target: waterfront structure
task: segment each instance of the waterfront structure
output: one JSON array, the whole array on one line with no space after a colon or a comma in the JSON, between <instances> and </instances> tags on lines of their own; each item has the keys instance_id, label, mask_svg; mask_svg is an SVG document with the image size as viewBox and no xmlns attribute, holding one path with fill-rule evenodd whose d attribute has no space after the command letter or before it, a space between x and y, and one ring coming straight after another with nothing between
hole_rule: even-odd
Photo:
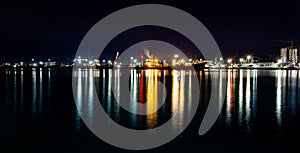
<instances>
[{"instance_id":1,"label":"waterfront structure","mask_svg":"<svg viewBox=\"0 0 300 153\"><path fill-rule=\"evenodd\" d=\"M278 68L278 64L274 62L258 62L256 63L247 63L241 64L241 66L239 67L244 68Z\"/></svg>"},{"instance_id":2,"label":"waterfront structure","mask_svg":"<svg viewBox=\"0 0 300 153\"><path fill-rule=\"evenodd\" d=\"M297 54L298 50L299 49L292 47L294 48L289 48L289 63L294 64L298 63L298 52Z\"/></svg>"},{"instance_id":3,"label":"waterfront structure","mask_svg":"<svg viewBox=\"0 0 300 153\"><path fill-rule=\"evenodd\" d=\"M294 66L298 65L299 62L298 57L298 51L299 51L297 47L294 43L298 41L282 41L285 42L289 42L290 44L289 46L281 48L280 51L280 57L279 61L282 62L279 64L286 66L286 65L290 65Z\"/></svg>"},{"instance_id":4,"label":"waterfront structure","mask_svg":"<svg viewBox=\"0 0 300 153\"><path fill-rule=\"evenodd\" d=\"M280 51L280 59L281 61L279 62L284 63L288 63L287 57L288 53L287 48L281 48Z\"/></svg>"},{"instance_id":5,"label":"waterfront structure","mask_svg":"<svg viewBox=\"0 0 300 153\"><path fill-rule=\"evenodd\" d=\"M295 47L288 47L284 48L281 48L280 51L280 62L282 62L282 64L288 64L286 65L291 64L295 65L299 62L298 59L298 49Z\"/></svg>"}]
</instances>

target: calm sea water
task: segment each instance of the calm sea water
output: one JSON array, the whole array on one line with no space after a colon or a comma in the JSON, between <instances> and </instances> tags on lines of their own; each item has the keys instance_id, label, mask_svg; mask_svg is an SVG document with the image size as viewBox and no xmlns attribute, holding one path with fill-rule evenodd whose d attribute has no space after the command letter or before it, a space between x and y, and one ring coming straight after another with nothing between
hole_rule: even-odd
<instances>
[{"instance_id":1,"label":"calm sea water","mask_svg":"<svg viewBox=\"0 0 300 153\"><path fill-rule=\"evenodd\" d=\"M74 99L80 100L84 96L89 96L95 88L102 106L108 115L116 122L126 127L140 130L154 128L161 125L173 117L177 118L177 122L173 124L173 130L182 128L182 123L191 108L191 86L195 85L191 80L191 76L198 75L200 85L200 100L197 112L190 125L176 139L165 145L145 152L181 152L185 151L200 152L268 152L297 152L299 141L297 141L300 135L300 71L296 70L230 70L222 72L222 75L227 77L226 82L226 95L222 111L213 127L203 136L198 136L198 130L208 104L211 93L211 79L217 72L201 71L197 73L189 70L173 71L144 70L140 71L130 70L99 70L83 69L75 71L76 82L79 87L74 98L72 91L72 69L58 69L36 68L37 69L0 70L0 148L1 152L21 151L42 152L132 152L111 146L94 136L85 125L79 115L83 109L87 109L91 117L94 113L96 108L91 107L92 100L87 102L82 101L77 110ZM158 111L149 115L135 115L127 112L116 103L120 95L111 91L112 87L117 91L124 84L120 83L121 71L131 71L131 76L128 86L135 101L147 104L150 112L157 109L161 94L165 92L156 86L157 82L162 82L170 93L166 98L166 104ZM130 106L131 112L139 112L134 103ZM177 115L173 116L175 104L179 106ZM96 86L88 86L92 83Z\"/></svg>"}]
</instances>

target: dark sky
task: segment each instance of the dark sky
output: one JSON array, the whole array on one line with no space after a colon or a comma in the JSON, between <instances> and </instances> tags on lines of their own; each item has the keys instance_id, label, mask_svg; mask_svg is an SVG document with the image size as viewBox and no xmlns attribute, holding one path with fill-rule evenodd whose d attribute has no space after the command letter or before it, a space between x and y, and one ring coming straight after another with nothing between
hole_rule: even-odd
<instances>
[{"instance_id":1,"label":"dark sky","mask_svg":"<svg viewBox=\"0 0 300 153\"><path fill-rule=\"evenodd\" d=\"M147 0L111 0L103 2L102 0L94 1L63 0L39 1L21 1L11 0L6 2L1 2L0 7L0 31L1 35L0 58L6 57L25 58L38 57L45 58L49 57L58 59L73 58L80 43L85 34L94 24L107 15L122 8L133 5L148 3L154 3L170 5L186 11L196 17L207 27L214 37L224 55L229 55L249 53L253 53L260 56L264 56L272 54L279 54L278 48L283 44L275 40L300 40L300 0L283 0L279 1L265 0L225 0L220 2L216 0L203 1L199 0Z\"/></svg>"}]
</instances>

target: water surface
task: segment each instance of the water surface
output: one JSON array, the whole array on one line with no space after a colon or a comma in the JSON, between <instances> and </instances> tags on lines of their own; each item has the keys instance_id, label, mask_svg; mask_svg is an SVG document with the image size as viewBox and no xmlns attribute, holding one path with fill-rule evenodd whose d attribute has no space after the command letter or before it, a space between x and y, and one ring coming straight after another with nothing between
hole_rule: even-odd
<instances>
[{"instance_id":1,"label":"water surface","mask_svg":"<svg viewBox=\"0 0 300 153\"><path fill-rule=\"evenodd\" d=\"M83 88L78 88L78 93L73 99L72 88L72 70L62 69L32 68L34 69L20 69L0 70L0 118L2 122L0 129L0 140L1 150L7 150L42 152L48 151L69 152L92 152L96 151L103 152L129 152L109 145L95 137L84 124L79 115L82 109L87 109L91 117L96 109L92 107L93 100L84 101L77 111L75 104L74 98L80 99L91 94L95 90L103 108L106 112L115 122L132 129L150 129L161 125L172 117L177 118L173 125L173 130L182 128L182 124L189 113L193 101L190 89L195 85L190 78L195 75L199 76L200 98L197 112L192 122L184 132L174 140L164 146L148 151L149 152L180 152L197 149L204 152L290 152L298 146L299 142L295 141L300 135L300 98L299 70L230 70L222 72L222 75L227 77L226 84L226 95L221 114L212 129L203 136L198 136L198 130L211 94L211 79L217 72L201 71L197 73L191 70L171 71L147 70L138 71L132 70L102 70L82 69L76 72L78 84ZM125 84L119 82L123 71L131 71L131 76L128 85L134 101L147 104L149 113L159 108L158 102L163 100L160 95L167 95L165 104L156 112L149 115L136 115L128 112L119 106L116 102L122 93L112 93L111 88L117 90ZM132 101L130 107L132 113L140 111ZM167 89L162 91L158 85L160 81ZM178 105L178 113L174 117L174 109ZM90 122L96 122L91 118Z\"/></svg>"}]
</instances>

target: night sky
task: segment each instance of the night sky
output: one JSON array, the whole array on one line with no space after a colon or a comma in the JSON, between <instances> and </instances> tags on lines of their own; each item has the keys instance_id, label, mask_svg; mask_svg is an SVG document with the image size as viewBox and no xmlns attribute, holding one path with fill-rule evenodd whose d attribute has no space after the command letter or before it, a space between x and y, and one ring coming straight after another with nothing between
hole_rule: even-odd
<instances>
[{"instance_id":1,"label":"night sky","mask_svg":"<svg viewBox=\"0 0 300 153\"><path fill-rule=\"evenodd\" d=\"M1 38L0 59L7 58L21 59L34 57L39 58L69 59L73 59L79 45L86 32L97 22L107 15L122 8L138 4L153 3L164 4L176 7L189 13L199 19L208 29L212 34L217 42L224 56L252 53L259 56L267 56L272 54L279 55L279 47L284 44L277 40L300 40L300 0L283 0L279 1L265 0L228 0L220 2L216 0L203 1L199 0L151 0L131 0L87 1L70 0L66 1L59 0L43 1L22 1L10 0L12 1L1 2L0 9L0 27Z\"/></svg>"}]
</instances>

